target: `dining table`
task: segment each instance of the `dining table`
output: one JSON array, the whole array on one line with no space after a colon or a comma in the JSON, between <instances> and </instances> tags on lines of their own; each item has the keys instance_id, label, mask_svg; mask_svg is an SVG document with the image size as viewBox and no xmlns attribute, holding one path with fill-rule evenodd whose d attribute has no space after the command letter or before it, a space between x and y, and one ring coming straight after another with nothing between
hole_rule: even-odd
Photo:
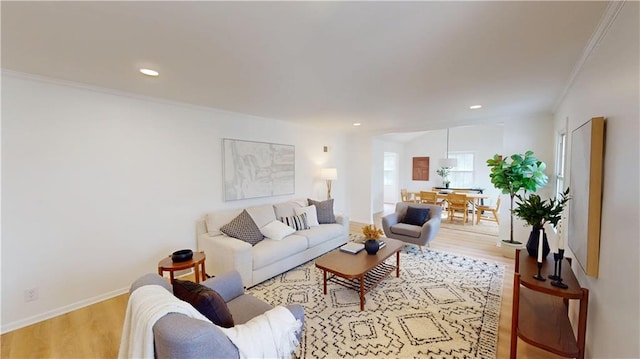
<instances>
[{"instance_id":1,"label":"dining table","mask_svg":"<svg viewBox=\"0 0 640 359\"><path fill-rule=\"evenodd\" d=\"M468 202L471 204L471 224L475 226L475 221L476 209L478 205L481 205L482 200L490 198L487 194L477 193L462 193L458 192L455 194L465 194ZM420 203L420 192L408 192L409 198L413 199L416 203ZM437 198L442 200L447 201L448 195L456 192L437 192Z\"/></svg>"}]
</instances>

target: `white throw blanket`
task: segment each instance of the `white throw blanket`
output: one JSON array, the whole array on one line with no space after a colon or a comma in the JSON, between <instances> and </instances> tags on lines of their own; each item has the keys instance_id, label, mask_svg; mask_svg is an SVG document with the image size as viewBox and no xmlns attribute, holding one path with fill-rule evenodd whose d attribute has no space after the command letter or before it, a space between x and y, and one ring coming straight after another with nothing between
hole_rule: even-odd
<instances>
[{"instance_id":1,"label":"white throw blanket","mask_svg":"<svg viewBox=\"0 0 640 359\"><path fill-rule=\"evenodd\" d=\"M158 285L145 285L135 290L130 296L125 318L118 358L154 358L153 326L156 321L168 313L181 313L190 317L211 322L188 303L180 300L164 288ZM247 323L228 328L219 327L238 349L241 358L288 358L298 345L298 341L295 335L301 328L301 322L295 318L289 310L282 306L278 306L252 319Z\"/></svg>"},{"instance_id":2,"label":"white throw blanket","mask_svg":"<svg viewBox=\"0 0 640 359\"><path fill-rule=\"evenodd\" d=\"M295 334L300 330L302 324L293 315L286 307L278 306L258 316L241 325L237 325L231 328L221 328L238 349L241 358L290 358L291 354L298 345L298 340Z\"/></svg>"},{"instance_id":3,"label":"white throw blanket","mask_svg":"<svg viewBox=\"0 0 640 359\"><path fill-rule=\"evenodd\" d=\"M160 318L169 313L181 313L190 317L210 322L209 320L188 303L180 300L166 289L159 285L145 285L134 290L129 299L124 322L118 358L154 358L154 349L153 326Z\"/></svg>"}]
</instances>

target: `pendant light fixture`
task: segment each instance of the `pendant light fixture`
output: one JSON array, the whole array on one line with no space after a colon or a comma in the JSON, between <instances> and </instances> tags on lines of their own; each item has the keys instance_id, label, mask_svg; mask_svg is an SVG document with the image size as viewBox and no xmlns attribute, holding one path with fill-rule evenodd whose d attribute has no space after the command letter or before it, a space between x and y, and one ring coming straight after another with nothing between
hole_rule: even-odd
<instances>
[{"instance_id":1,"label":"pendant light fixture","mask_svg":"<svg viewBox=\"0 0 640 359\"><path fill-rule=\"evenodd\" d=\"M457 166L457 159L453 158L448 158L449 152L449 128L447 128L447 132L446 151L446 157L439 160L439 163L440 167L445 168L452 168Z\"/></svg>"}]
</instances>

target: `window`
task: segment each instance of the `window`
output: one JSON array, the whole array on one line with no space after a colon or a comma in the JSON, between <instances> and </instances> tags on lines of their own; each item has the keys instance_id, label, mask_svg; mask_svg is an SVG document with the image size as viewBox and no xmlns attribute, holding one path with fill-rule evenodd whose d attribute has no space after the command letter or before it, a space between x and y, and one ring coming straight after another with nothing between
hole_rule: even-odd
<instances>
[{"instance_id":1,"label":"window","mask_svg":"<svg viewBox=\"0 0 640 359\"><path fill-rule=\"evenodd\" d=\"M395 184L396 170L396 158L397 154L392 152L384 152L384 186L391 186Z\"/></svg>"},{"instance_id":2,"label":"window","mask_svg":"<svg viewBox=\"0 0 640 359\"><path fill-rule=\"evenodd\" d=\"M470 152L450 152L447 158L455 158L457 161L457 165L451 169L450 173L451 187L456 188L469 188L473 187L474 179L474 153Z\"/></svg>"},{"instance_id":3,"label":"window","mask_svg":"<svg viewBox=\"0 0 640 359\"><path fill-rule=\"evenodd\" d=\"M556 187L556 195L559 196L563 193L564 189L565 169L566 137L566 133L559 133L558 138L556 153L556 167L555 171L556 181L555 185Z\"/></svg>"}]
</instances>

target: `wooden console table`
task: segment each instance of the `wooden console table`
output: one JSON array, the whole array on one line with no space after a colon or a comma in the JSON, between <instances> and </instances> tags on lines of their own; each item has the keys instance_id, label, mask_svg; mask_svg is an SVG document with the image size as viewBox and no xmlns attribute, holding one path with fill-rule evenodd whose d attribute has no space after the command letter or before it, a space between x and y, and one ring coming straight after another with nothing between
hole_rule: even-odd
<instances>
[{"instance_id":1,"label":"wooden console table","mask_svg":"<svg viewBox=\"0 0 640 359\"><path fill-rule=\"evenodd\" d=\"M513 297L513 305L511 335L511 347L510 358L515 359L517 354L517 343L518 337L530 344L561 356L583 359L585 355L585 340L589 291L585 288L581 288L570 266L570 259L566 258L563 263L561 276L564 283L568 285L568 289L563 289L552 286L549 278L545 281L534 280L533 275L537 273L536 258L529 256L526 251L522 251L516 249ZM570 299L580 301L578 328L576 338L568 317L568 304ZM553 274L554 262L550 254L543 263L541 273L544 277Z\"/></svg>"}]
</instances>

